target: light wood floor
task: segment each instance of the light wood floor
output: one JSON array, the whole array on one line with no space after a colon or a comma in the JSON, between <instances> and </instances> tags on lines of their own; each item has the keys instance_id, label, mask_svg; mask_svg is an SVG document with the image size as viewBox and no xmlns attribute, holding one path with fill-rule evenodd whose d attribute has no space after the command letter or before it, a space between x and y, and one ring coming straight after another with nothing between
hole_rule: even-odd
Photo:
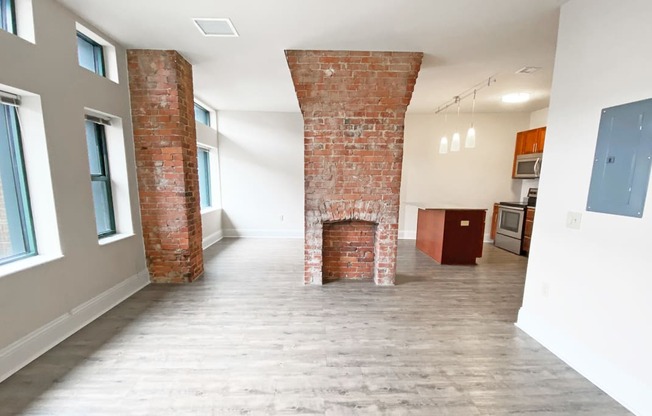
<instances>
[{"instance_id":1,"label":"light wood floor","mask_svg":"<svg viewBox=\"0 0 652 416\"><path fill-rule=\"evenodd\" d=\"M488 245L479 266L440 266L414 248L414 241L399 242L399 274L396 287L375 287L369 282L336 282L320 287L302 286L302 240L227 239L206 251L206 276L187 286L155 285L147 287L1 384L0 389L0 414L76 416L113 415L429 415L532 415L541 416L564 415L611 416L631 414L514 326L523 291L526 260Z\"/></svg>"}]
</instances>

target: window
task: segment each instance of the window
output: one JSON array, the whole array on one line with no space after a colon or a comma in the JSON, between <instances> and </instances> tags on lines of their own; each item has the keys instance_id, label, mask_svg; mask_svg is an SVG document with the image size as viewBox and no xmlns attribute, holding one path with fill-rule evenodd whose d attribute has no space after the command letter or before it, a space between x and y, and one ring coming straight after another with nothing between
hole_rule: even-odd
<instances>
[{"instance_id":1,"label":"window","mask_svg":"<svg viewBox=\"0 0 652 416\"><path fill-rule=\"evenodd\" d=\"M36 254L36 247L26 177L18 119L17 108L11 105L0 104L0 265L28 256Z\"/></svg>"},{"instance_id":2,"label":"window","mask_svg":"<svg viewBox=\"0 0 652 416\"><path fill-rule=\"evenodd\" d=\"M115 219L111 187L111 181L109 169L108 156L104 125L87 119L86 124L86 135L91 176L92 191L94 204L97 231L98 237L102 238L116 233ZM97 119L95 117L87 116L87 118Z\"/></svg>"},{"instance_id":3,"label":"window","mask_svg":"<svg viewBox=\"0 0 652 416\"><path fill-rule=\"evenodd\" d=\"M80 66L81 66L101 76L105 76L105 72L104 51L102 46L85 35L77 31L78 58Z\"/></svg>"},{"instance_id":4,"label":"window","mask_svg":"<svg viewBox=\"0 0 652 416\"><path fill-rule=\"evenodd\" d=\"M16 20L15 15L14 0L0 0L0 28L11 33L16 34Z\"/></svg>"},{"instance_id":5,"label":"window","mask_svg":"<svg viewBox=\"0 0 652 416\"><path fill-rule=\"evenodd\" d=\"M198 148L198 169L200 197L200 206L202 209L207 208L212 206L211 199L210 163L210 153L207 149Z\"/></svg>"},{"instance_id":6,"label":"window","mask_svg":"<svg viewBox=\"0 0 652 416\"><path fill-rule=\"evenodd\" d=\"M210 112L199 104L195 103L194 106L195 117L196 121L197 121L207 126L211 126L210 119Z\"/></svg>"}]
</instances>

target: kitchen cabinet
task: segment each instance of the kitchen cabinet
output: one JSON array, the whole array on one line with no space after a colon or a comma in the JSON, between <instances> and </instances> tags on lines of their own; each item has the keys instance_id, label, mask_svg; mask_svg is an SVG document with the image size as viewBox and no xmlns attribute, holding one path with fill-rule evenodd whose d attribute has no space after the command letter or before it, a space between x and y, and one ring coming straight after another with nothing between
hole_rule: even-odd
<instances>
[{"instance_id":1,"label":"kitchen cabinet","mask_svg":"<svg viewBox=\"0 0 652 416\"><path fill-rule=\"evenodd\" d=\"M476 265L476 258L482 257L486 209L444 208L420 208L418 212L417 226L416 247L441 264Z\"/></svg>"},{"instance_id":2,"label":"kitchen cabinet","mask_svg":"<svg viewBox=\"0 0 652 416\"><path fill-rule=\"evenodd\" d=\"M516 161L518 156L520 155L536 153L542 153L544 149L546 131L546 127L538 128L520 132L517 132L513 165L513 177L515 176L516 168Z\"/></svg>"},{"instance_id":3,"label":"kitchen cabinet","mask_svg":"<svg viewBox=\"0 0 652 416\"><path fill-rule=\"evenodd\" d=\"M531 240L533 227L533 223L535 214L535 208L531 207L528 207L526 213L524 232L522 247L522 251L529 255L529 253Z\"/></svg>"},{"instance_id":4,"label":"kitchen cabinet","mask_svg":"<svg viewBox=\"0 0 652 416\"><path fill-rule=\"evenodd\" d=\"M493 206L492 219L491 226L491 230L490 239L495 240L497 228L499 203L495 203Z\"/></svg>"}]
</instances>

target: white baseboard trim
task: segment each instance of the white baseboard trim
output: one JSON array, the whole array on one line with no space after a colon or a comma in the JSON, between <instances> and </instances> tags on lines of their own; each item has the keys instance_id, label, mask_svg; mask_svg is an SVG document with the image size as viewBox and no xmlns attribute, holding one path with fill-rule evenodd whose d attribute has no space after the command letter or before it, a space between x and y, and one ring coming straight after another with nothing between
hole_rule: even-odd
<instances>
[{"instance_id":1,"label":"white baseboard trim","mask_svg":"<svg viewBox=\"0 0 652 416\"><path fill-rule=\"evenodd\" d=\"M602 356L595 353L588 347L573 340L571 336L563 333L547 322L524 308L520 308L516 326L522 330L571 367L630 411L636 415L652 415L652 397L649 386L625 373Z\"/></svg>"},{"instance_id":2,"label":"white baseboard trim","mask_svg":"<svg viewBox=\"0 0 652 416\"><path fill-rule=\"evenodd\" d=\"M204 237L202 243L203 250L204 250L223 239L224 236L222 230L219 230L219 231Z\"/></svg>"},{"instance_id":3,"label":"white baseboard trim","mask_svg":"<svg viewBox=\"0 0 652 416\"><path fill-rule=\"evenodd\" d=\"M0 383L4 380L94 320L149 284L149 274L147 270L142 271L84 303L74 308L69 312L53 320L47 324L0 350Z\"/></svg>"},{"instance_id":4,"label":"white baseboard trim","mask_svg":"<svg viewBox=\"0 0 652 416\"><path fill-rule=\"evenodd\" d=\"M245 238L291 238L304 239L304 230L279 230L257 229L223 229L224 237L231 238L238 238L236 237Z\"/></svg>"},{"instance_id":5,"label":"white baseboard trim","mask_svg":"<svg viewBox=\"0 0 652 416\"><path fill-rule=\"evenodd\" d=\"M483 242L486 243L492 243L495 241L491 238L491 234L490 233L486 233L485 235L484 233L484 238Z\"/></svg>"},{"instance_id":6,"label":"white baseboard trim","mask_svg":"<svg viewBox=\"0 0 652 416\"><path fill-rule=\"evenodd\" d=\"M398 237L398 239L405 240L415 240L416 238L416 230L399 230Z\"/></svg>"}]
</instances>

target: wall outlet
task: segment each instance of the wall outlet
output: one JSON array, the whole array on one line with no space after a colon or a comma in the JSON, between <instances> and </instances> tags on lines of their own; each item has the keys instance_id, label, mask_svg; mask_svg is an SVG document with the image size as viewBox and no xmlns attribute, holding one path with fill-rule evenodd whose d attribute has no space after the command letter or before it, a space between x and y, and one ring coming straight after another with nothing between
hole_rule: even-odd
<instances>
[{"instance_id":1,"label":"wall outlet","mask_svg":"<svg viewBox=\"0 0 652 416\"><path fill-rule=\"evenodd\" d=\"M578 212L569 212L568 211L566 224L567 228L580 230L581 222L582 214Z\"/></svg>"},{"instance_id":2,"label":"wall outlet","mask_svg":"<svg viewBox=\"0 0 652 416\"><path fill-rule=\"evenodd\" d=\"M280 221L283 222L284 222L284 215L280 215Z\"/></svg>"}]
</instances>

